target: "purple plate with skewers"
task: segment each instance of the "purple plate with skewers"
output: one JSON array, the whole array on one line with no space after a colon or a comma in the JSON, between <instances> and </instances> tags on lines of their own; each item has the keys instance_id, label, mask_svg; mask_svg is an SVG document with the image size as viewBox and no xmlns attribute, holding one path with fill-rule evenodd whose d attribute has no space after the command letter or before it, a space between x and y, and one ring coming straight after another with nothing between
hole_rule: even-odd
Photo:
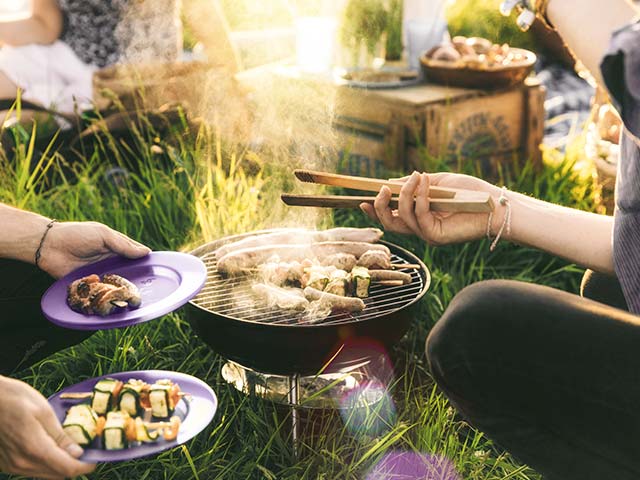
<instances>
[{"instance_id":1,"label":"purple plate with skewers","mask_svg":"<svg viewBox=\"0 0 640 480\"><path fill-rule=\"evenodd\" d=\"M98 381L104 378L114 378L125 383L130 379L137 379L152 384L159 380L166 379L178 384L182 392L186 394L176 406L174 414L182 420L177 438L171 442L161 439L154 443L137 443L122 450L104 450L100 448L100 440L96 438L90 447L86 447L80 460L90 463L117 462L135 459L155 454L173 448L190 440L203 430L212 421L218 406L217 398L213 390L203 381L195 377L177 372L157 370L147 370L116 373L87 380L69 387L51 396L48 400L60 422L64 421L68 409L72 406L82 403L89 403L91 400L69 400L60 398L63 393L91 392Z\"/></svg>"},{"instance_id":2,"label":"purple plate with skewers","mask_svg":"<svg viewBox=\"0 0 640 480\"><path fill-rule=\"evenodd\" d=\"M100 330L120 328L145 322L169 313L182 306L198 294L204 285L206 278L206 267L200 259L189 254L177 252L152 252L148 256L133 260L122 257L114 257L81 267L55 282L45 293L41 301L41 308L44 315L50 322L65 328L77 330ZM69 285L76 280L92 274L102 275L110 273L120 275L136 285L140 291L142 302L139 308L124 308L107 316L91 315L74 311L67 303L67 290Z\"/></svg>"}]
</instances>

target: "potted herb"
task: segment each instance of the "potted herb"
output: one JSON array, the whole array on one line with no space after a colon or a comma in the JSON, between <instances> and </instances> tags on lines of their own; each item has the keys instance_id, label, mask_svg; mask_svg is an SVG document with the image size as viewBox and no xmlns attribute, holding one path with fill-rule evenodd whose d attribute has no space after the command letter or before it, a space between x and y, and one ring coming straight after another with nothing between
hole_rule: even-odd
<instances>
[{"instance_id":1,"label":"potted herb","mask_svg":"<svg viewBox=\"0 0 640 480\"><path fill-rule=\"evenodd\" d=\"M344 11L340 34L342 47L344 52L343 57L347 67L363 68L372 67L376 58L385 58L386 35L388 24L388 10L385 0L349 0Z\"/></svg>"}]
</instances>

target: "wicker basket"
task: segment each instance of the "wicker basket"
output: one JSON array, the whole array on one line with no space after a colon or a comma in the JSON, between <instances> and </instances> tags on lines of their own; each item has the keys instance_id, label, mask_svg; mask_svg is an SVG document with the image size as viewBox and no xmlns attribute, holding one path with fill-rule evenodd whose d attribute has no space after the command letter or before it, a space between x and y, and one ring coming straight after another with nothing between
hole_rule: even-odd
<instances>
[{"instance_id":1,"label":"wicker basket","mask_svg":"<svg viewBox=\"0 0 640 480\"><path fill-rule=\"evenodd\" d=\"M420 58L423 70L427 79L436 83L457 87L487 89L491 90L498 89L505 89L521 83L527 78L533 69L536 59L536 55L528 50L514 48L510 50L524 55L526 60L513 65L491 68L475 68L467 66L462 66L455 62L450 62L428 58L428 52Z\"/></svg>"}]
</instances>

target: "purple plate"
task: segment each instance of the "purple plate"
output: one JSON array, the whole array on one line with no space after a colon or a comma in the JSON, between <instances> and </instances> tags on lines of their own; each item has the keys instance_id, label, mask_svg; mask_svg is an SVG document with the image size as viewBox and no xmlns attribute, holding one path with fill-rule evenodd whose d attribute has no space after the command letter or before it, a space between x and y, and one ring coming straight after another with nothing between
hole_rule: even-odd
<instances>
[{"instance_id":1,"label":"purple plate","mask_svg":"<svg viewBox=\"0 0 640 480\"><path fill-rule=\"evenodd\" d=\"M118 257L112 257L93 264L81 267L55 282L45 293L41 301L42 312L49 321L62 327L78 330L100 330L126 327L151 320L171 312L182 306L194 297L203 288L206 278L206 267L200 259L189 254L176 252L152 252L148 256L134 260ZM78 279L91 274L103 275L109 273L117 274L131 281L140 289L142 300L141 307L134 309L125 308L108 316L88 315L73 311L67 303L67 289L69 284Z\"/></svg>"},{"instance_id":2,"label":"purple plate","mask_svg":"<svg viewBox=\"0 0 640 480\"><path fill-rule=\"evenodd\" d=\"M179 384L181 390L191 396L189 400L183 397L176 407L174 415L180 417L182 422L177 439L169 442L161 439L154 443L146 444L138 444L124 450L108 451L97 448L87 447L80 459L88 463L115 462L130 460L152 455L173 448L190 440L204 429L212 420L217 409L218 402L215 393L206 383L195 377L177 372L157 370L148 370L144 371L134 371L111 374L87 380L69 387L55 394L48 399L60 422L63 422L67 411L71 406L90 401L64 400L59 397L63 393L92 391L94 386L100 379L110 377L125 382L132 378L137 379L150 383L163 379L167 379Z\"/></svg>"}]
</instances>

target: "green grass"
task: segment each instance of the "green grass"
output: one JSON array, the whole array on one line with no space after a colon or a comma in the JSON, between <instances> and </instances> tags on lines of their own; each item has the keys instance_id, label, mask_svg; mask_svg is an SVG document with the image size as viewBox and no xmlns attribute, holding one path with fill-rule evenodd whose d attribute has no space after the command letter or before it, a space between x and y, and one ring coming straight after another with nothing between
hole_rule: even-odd
<instances>
[{"instance_id":1,"label":"green grass","mask_svg":"<svg viewBox=\"0 0 640 480\"><path fill-rule=\"evenodd\" d=\"M494 42L507 43L512 46L529 49L534 51L538 50L535 38L531 32L522 32L517 26L513 18L505 18L498 11L500 1L490 0L458 0L448 7L447 14L451 36L461 35L469 37L476 36L487 38Z\"/></svg>"},{"instance_id":2,"label":"green grass","mask_svg":"<svg viewBox=\"0 0 640 480\"><path fill-rule=\"evenodd\" d=\"M168 369L192 374L208 382L219 395L220 407L212 424L184 446L154 457L126 463L100 465L92 478L139 479L245 479L349 479L363 478L385 453L394 450L424 452L443 455L452 460L463 479L536 479L540 478L459 419L434 384L424 358L424 339L457 291L474 282L494 278L510 278L534 282L576 292L582 272L578 268L540 252L504 244L491 254L485 241L435 249L414 238L388 234L384 237L408 248L425 260L434 280L409 333L390 354L397 372L391 391L396 411L392 422L381 428L373 410L361 424L376 427L353 433L338 416L328 417L313 438L307 438L297 460L290 447L288 414L268 403L242 395L224 382L220 372L224 361L195 336L181 311L149 323L120 330L98 332L82 344L55 355L17 375L47 395L79 381L102 374L135 369ZM297 222L276 198L281 189L291 189L290 163L282 158L265 157L222 142L206 128L193 133L184 121L169 132L158 132L147 124L136 125L127 139L104 135L97 141L85 144L80 155L38 144L31 132L15 128L9 133L18 144L15 154L0 154L0 200L64 220L94 220L104 222L158 249L183 249L223 235ZM594 211L597 191L590 182L575 174L570 161L548 162L541 172L514 167L505 170L500 181L515 189L559 203ZM327 223L349 226L364 226L370 223L356 211L337 211ZM105 180L105 173L113 164L135 169L121 186Z\"/></svg>"}]
</instances>

